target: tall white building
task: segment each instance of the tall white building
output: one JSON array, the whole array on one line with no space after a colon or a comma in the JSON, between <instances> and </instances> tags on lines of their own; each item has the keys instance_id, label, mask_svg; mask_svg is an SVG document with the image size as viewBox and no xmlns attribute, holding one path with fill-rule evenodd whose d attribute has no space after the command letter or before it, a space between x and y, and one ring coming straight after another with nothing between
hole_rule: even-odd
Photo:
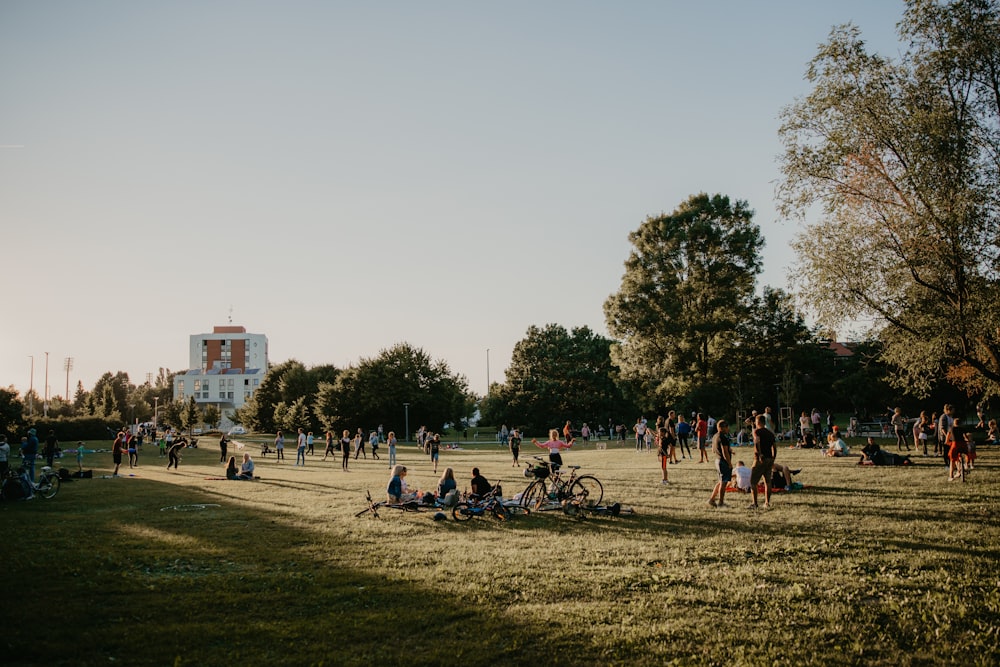
<instances>
[{"instance_id":1,"label":"tall white building","mask_svg":"<svg viewBox=\"0 0 1000 667\"><path fill-rule=\"evenodd\" d=\"M217 405L223 417L222 427L226 428L230 424L229 412L242 406L257 390L267 371L268 365L267 339L264 334L248 334L243 326L215 326L213 332L190 335L189 371L174 375L174 398L187 402L192 396L201 407L211 404Z\"/></svg>"}]
</instances>

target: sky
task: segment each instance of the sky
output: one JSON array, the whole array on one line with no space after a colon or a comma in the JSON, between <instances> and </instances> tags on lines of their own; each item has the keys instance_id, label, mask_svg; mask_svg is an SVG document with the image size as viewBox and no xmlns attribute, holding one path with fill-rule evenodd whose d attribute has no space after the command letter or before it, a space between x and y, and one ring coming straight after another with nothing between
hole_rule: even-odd
<instances>
[{"instance_id":1,"label":"sky","mask_svg":"<svg viewBox=\"0 0 1000 667\"><path fill-rule=\"evenodd\" d=\"M3 266L0 385L44 393L46 352L50 396L66 394L65 359L71 356L70 395L79 381L89 390L103 373L125 371L136 385L160 368L187 369L190 336L230 323L268 336L270 360L348 366L403 341L444 362L478 394L502 379L515 345L532 325L586 326L606 336L603 302L620 287L631 233L648 217L671 212L691 195L703 192L749 201L766 241L759 284L787 288L794 258L788 245L800 227L777 217L774 199L781 149L777 133L781 109L808 92L805 68L834 25L854 22L874 52L898 56L895 29L904 5L898 0L511 1L425 0L368 2L219 0L166 2L0 0L0 244Z\"/></svg>"}]
</instances>

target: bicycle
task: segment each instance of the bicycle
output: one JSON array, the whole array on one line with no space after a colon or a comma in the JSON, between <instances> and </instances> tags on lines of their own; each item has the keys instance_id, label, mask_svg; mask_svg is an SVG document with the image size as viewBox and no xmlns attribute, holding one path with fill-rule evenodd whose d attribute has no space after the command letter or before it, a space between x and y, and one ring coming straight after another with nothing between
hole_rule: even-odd
<instances>
[{"instance_id":1,"label":"bicycle","mask_svg":"<svg viewBox=\"0 0 1000 667\"><path fill-rule=\"evenodd\" d=\"M492 488L490 492L482 498L472 496L456 504L452 511L453 518L457 521L467 521L474 517L491 515L498 520L505 521L518 516L526 516L530 514L530 508L520 505L505 505L499 494L500 484Z\"/></svg>"},{"instance_id":2,"label":"bicycle","mask_svg":"<svg viewBox=\"0 0 1000 667\"><path fill-rule=\"evenodd\" d=\"M576 473L580 466L560 466L571 471L568 478L564 478L559 467L538 456L532 457L541 464L525 463L524 476L532 479L521 495L520 502L521 506L541 511L561 508L568 514L575 514L579 508L587 508L599 506L603 496L603 485L594 475L584 475L577 477Z\"/></svg>"},{"instance_id":3,"label":"bicycle","mask_svg":"<svg viewBox=\"0 0 1000 667\"><path fill-rule=\"evenodd\" d=\"M25 468L21 467L16 470L9 468L6 479L1 482L0 491L4 499L15 499L24 497L24 484L28 485L33 495L39 495L45 499L51 499L58 493L61 483L59 475L55 470L48 466L43 466L40 471L38 482L33 482L28 478Z\"/></svg>"}]
</instances>

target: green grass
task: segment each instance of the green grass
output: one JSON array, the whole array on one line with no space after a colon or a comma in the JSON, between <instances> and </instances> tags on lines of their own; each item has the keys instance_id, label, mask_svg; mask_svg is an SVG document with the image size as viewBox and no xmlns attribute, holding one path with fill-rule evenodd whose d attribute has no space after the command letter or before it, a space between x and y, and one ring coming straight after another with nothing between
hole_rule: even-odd
<instances>
[{"instance_id":1,"label":"green grass","mask_svg":"<svg viewBox=\"0 0 1000 667\"><path fill-rule=\"evenodd\" d=\"M780 450L779 460L800 468L804 491L775 495L771 511L745 510L747 496L728 495L732 510L712 510L704 505L715 478L711 466L687 461L669 468L671 485L660 486L657 457L623 448L570 450L564 458L604 481L606 499L636 508L636 516L576 518L546 512L503 525L490 520L433 522L430 512L406 513L385 509L380 520L353 517L364 505L364 491L383 497L388 465L352 460L350 474L316 455L304 469L293 467L295 448L286 448L286 463L255 457L261 481L253 483L205 479L223 474L214 440L187 452L176 474L147 446L134 477L74 481L51 500L0 503L5 535L7 621L1 634L6 663L24 665L424 665L903 664L996 665L1000 660L1000 542L997 451L984 451L967 484L947 483L943 464L919 457L912 468L858 468L855 459L829 460L812 451ZM512 494L527 483L496 444L480 444L442 453L441 466L454 466L463 489L474 465ZM410 484L430 488L437 478L413 446L400 445L400 461L412 469ZM91 454L84 463L98 475L110 472L110 454ZM198 503L219 505L185 512L161 508ZM748 459L749 450L736 448L734 457Z\"/></svg>"}]
</instances>

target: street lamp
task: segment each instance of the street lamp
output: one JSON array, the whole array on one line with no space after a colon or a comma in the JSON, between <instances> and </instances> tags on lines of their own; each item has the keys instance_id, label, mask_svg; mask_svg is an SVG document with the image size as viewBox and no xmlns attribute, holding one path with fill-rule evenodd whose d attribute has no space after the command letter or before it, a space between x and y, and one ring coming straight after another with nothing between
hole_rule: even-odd
<instances>
[{"instance_id":1,"label":"street lamp","mask_svg":"<svg viewBox=\"0 0 1000 667\"><path fill-rule=\"evenodd\" d=\"M29 396L29 416L33 416L33 379L34 363L34 359L33 355L28 355L31 360L31 373L30 380L28 398Z\"/></svg>"},{"instance_id":2,"label":"street lamp","mask_svg":"<svg viewBox=\"0 0 1000 667\"><path fill-rule=\"evenodd\" d=\"M486 395L488 396L490 392L490 372L489 353L490 351L488 347L486 350L486 372L487 388Z\"/></svg>"},{"instance_id":3,"label":"street lamp","mask_svg":"<svg viewBox=\"0 0 1000 667\"><path fill-rule=\"evenodd\" d=\"M49 352L45 352L46 357L45 368L45 396L43 406L43 414L46 418L49 405L49 387L48 366Z\"/></svg>"},{"instance_id":4,"label":"street lamp","mask_svg":"<svg viewBox=\"0 0 1000 667\"><path fill-rule=\"evenodd\" d=\"M154 423L153 432L153 436L155 440L157 433L157 424L158 402L159 399L157 395L154 399L154 414L153 425Z\"/></svg>"},{"instance_id":5,"label":"street lamp","mask_svg":"<svg viewBox=\"0 0 1000 667\"><path fill-rule=\"evenodd\" d=\"M406 438L405 442L409 442L408 410L410 403L404 403L405 417L405 434Z\"/></svg>"}]
</instances>

